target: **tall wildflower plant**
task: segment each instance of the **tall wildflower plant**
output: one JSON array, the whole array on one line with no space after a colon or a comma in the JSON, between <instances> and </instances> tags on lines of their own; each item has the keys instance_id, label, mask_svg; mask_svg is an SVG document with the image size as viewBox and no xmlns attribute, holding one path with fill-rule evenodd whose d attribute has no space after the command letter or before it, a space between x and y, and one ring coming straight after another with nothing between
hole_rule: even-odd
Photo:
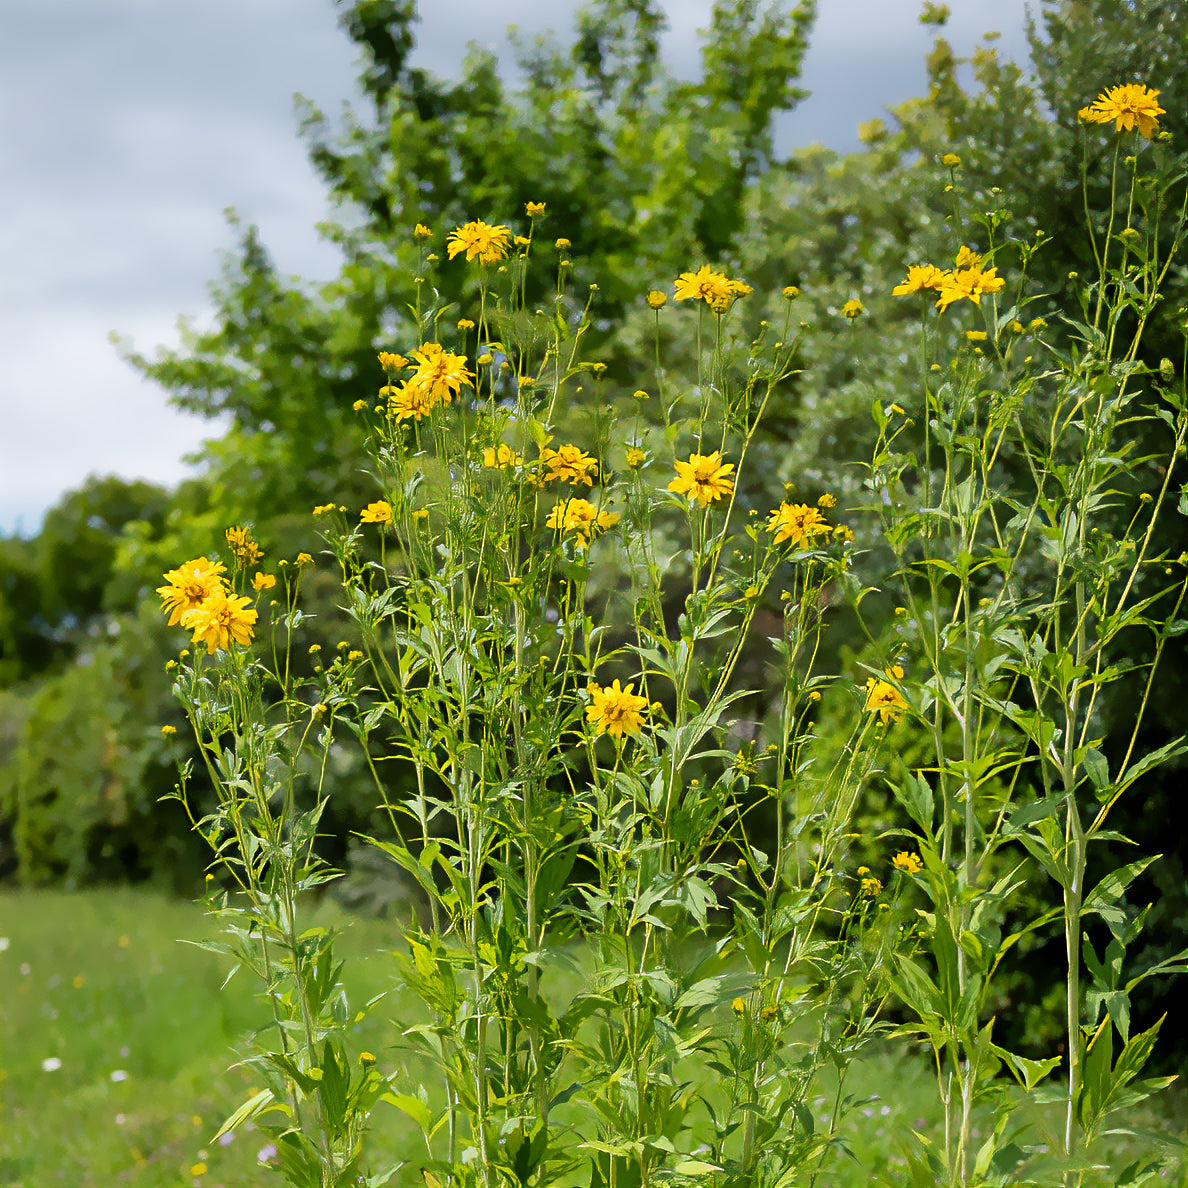
<instances>
[{"instance_id":1,"label":"tall wildflower plant","mask_svg":"<svg viewBox=\"0 0 1188 1188\"><path fill-rule=\"evenodd\" d=\"M1126 843L1110 826L1110 811L1148 771L1185 751L1182 739L1145 754L1139 742L1157 665L1168 639L1184 630L1185 560L1161 547L1168 518L1185 512L1183 458L1188 430L1183 358L1152 367L1142 361L1143 333L1160 300L1160 285L1184 245L1183 168L1145 140L1158 134L1156 93L1138 84L1110 89L1080 115L1083 121L1117 125L1110 209L1088 219L1095 269L1059 331L1028 315L1027 267L1046 237L1020 244L1005 237L1006 211L971 214L963 207L958 157L952 156L952 230L960 245L952 266L913 265L894 293L922 303L926 352L916 436L904 407L874 407L880 435L868 482L895 565L892 575L911 714L931 741L927 764L898 770L889 784L911 822L895 878L913 880L927 906L919 920L920 951L896 954L892 979L897 998L917 1019L905 1031L924 1038L933 1052L945 1122L939 1142L922 1136L909 1155L912 1184L1101 1183L1103 1134L1121 1135L1135 1105L1168 1080L1138 1080L1162 1021L1132 1030L1129 994L1144 977L1184 968L1183 954L1151 970L1126 968L1126 949L1142 929L1144 913L1127 908L1123 893L1157 855L1113 866L1093 887L1085 885L1091 849ZM1067 1058L1027 1059L996 1031L988 1010L994 974L1026 934L1055 926L1065 933ZM1055 886L1051 909L1006 933L1008 908L1034 866ZM1012 1081L1023 1094L1060 1105L1060 1122L1044 1143L1028 1142ZM1124 724L1104 721L1098 709L1104 689L1124 679L1136 690L1134 716ZM1150 1158L1128 1169L1126 1183L1148 1182L1167 1153L1149 1141ZM1140 475L1159 474L1156 494L1141 494ZM1171 252L1161 257L1158 246L1171 221ZM1128 654L1145 642L1149 660L1141 666ZM1057 1068L1066 1079L1061 1089L1042 1084ZM954 322L966 345L950 356ZM990 1116L989 1137L973 1124Z\"/></svg>"},{"instance_id":2,"label":"tall wildflower plant","mask_svg":"<svg viewBox=\"0 0 1188 1188\"><path fill-rule=\"evenodd\" d=\"M358 509L327 503L314 511L356 635L331 660L297 663L287 642L300 624L304 554L275 581L246 528L227 531L228 558L197 558L168 573L161 594L171 622L194 633L176 673L220 807L197 823L223 873L208 903L228 924L227 954L260 982L270 1013L247 1058L261 1082L223 1129L252 1123L273 1135L280 1172L300 1188L353 1184L504 1185L810 1185L836 1182L855 1057L890 1029L922 1040L934 1058L945 1125L908 1153L912 1184L1087 1183L1107 1120L1153 1087L1136 1080L1159 1026L1131 1032L1125 954L1140 924L1120 898L1142 860L1084 887L1089 844L1110 842L1109 808L1150 768L1179 749L1139 755L1140 706L1122 761L1111 774L1095 709L1101 689L1128 672L1122 648L1140 630L1156 638L1145 690L1183 601L1184 576L1157 546L1188 430L1182 363L1152 372L1139 361L1142 331L1169 263L1150 249L1174 175L1125 160L1124 226L1094 227L1099 270L1061 348L1025 318L1027 260L1044 245L1003 240L999 213L953 221L965 241L948 268L916 264L896 292L924 304L927 350L916 450L904 406L874 407L880 436L868 479L902 611L899 635L873 641L868 672L842 679L822 670L832 606L869 595L851 572L853 537L828 493L815 503L757 501L749 463L769 399L795 372L794 287L783 291L782 326L742 332L750 286L707 263L648 294L656 347L629 399L583 353L596 316L597 285L577 296L567 239L542 240L545 204L529 203L519 228L475 220L453 230L436 253L434 229L417 224L420 264L409 339L378 355L379 394L355 403L367 427L375 499ZM388 827L367 841L419 887L425 911L406 928L396 970L419 1010L395 1022L382 1060L354 1050L352 1027L373 1004L349 1005L331 934L308 920L319 887L336 874L315 853L334 747L361 749ZM1068 1089L1046 1086L1061 1057L1034 1061L1010 1049L987 1016L994 973L1024 935L1062 923L1068 943ZM888 783L905 813L880 870L853 865L853 820L865 790ZM1060 1096L1066 1117L1054 1155L1027 1144L1018 1097ZM1032 863L1055 885L1058 905L1006 936L1001 924ZM661 322L688 318L697 350L696 383L676 384L665 370ZM373 1167L367 1134L397 1124L421 1135L397 1166ZM542 250L556 261L556 289L543 306L527 299L527 260ZM436 268L468 269L466 309L443 305L433 284ZM1127 477L1149 464L1163 467L1159 496L1132 500ZM888 742L909 731L924 739L928 762L909 770ZM842 738L823 746L814 726L821 701L842 708ZM948 328L973 314L980 321L950 358ZM1111 931L1100 959L1083 928L1092 917ZM762 689L742 679L753 654L767 657ZM414 794L392 797L394 767L410 773Z\"/></svg>"},{"instance_id":3,"label":"tall wildflower plant","mask_svg":"<svg viewBox=\"0 0 1188 1188\"><path fill-rule=\"evenodd\" d=\"M696 388L669 390L658 343L654 373L625 405L604 396L603 366L581 357L597 289L575 301L564 239L556 241L557 286L550 310L524 306L524 270L544 208L531 204L526 235L476 220L449 235L446 253L475 274L472 317L438 305L425 279L416 340L379 355L386 383L356 408L368 425L377 499L356 513L330 504L315 508L359 644L299 680L283 645L253 640L255 623L219 638L211 655L182 659L178 680L223 807L198 825L237 886L210 899L232 932L231 955L262 980L274 1015L250 1058L264 1083L228 1121L273 1131L284 1176L299 1186L385 1182L394 1169L366 1169L363 1138L378 1102L405 1113L423 1133L405 1179L477 1185L587 1181L619 1188L706 1177L773 1183L823 1166L850 1101L836 1072L877 1031L889 926L866 881L845 868L851 813L879 767L890 712L865 712L865 690L852 689L853 730L830 767L813 765L812 714L829 679L817 662L832 587L849 582L851 534L814 505L752 506L745 496L746 458L771 393L791 374L796 345L788 329L744 341L732 315L750 287L707 266L678 278L673 296L650 294L655 315L694 318L704 351ZM351 736L363 750L390 828L369 841L412 877L427 903L423 921L407 929L399 976L423 1008L391 1036L407 1070L386 1077L350 1049L348 1008L330 935L299 922L312 890L331 875L313 851L329 749ZM229 596L221 563L199 558L167 576L163 597L176 622L196 632L212 598ZM756 643L771 650L771 689L739 688L739 660ZM273 642L300 625L298 567L288 567L287 600L273 616ZM759 637L756 614L773 591L782 591L774 637ZM385 769L407 764L417 793L392 801ZM826 1079L836 1104L823 1125L808 1105ZM428 228L417 226L426 279L437 262ZM661 411L645 423L644 400Z\"/></svg>"}]
</instances>

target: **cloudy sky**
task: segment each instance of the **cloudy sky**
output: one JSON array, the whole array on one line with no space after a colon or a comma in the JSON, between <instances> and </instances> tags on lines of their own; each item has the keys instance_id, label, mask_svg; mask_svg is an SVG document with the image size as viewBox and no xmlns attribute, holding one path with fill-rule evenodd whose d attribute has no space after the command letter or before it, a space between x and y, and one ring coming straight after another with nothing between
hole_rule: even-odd
<instances>
[{"instance_id":1,"label":"cloudy sky","mask_svg":"<svg viewBox=\"0 0 1188 1188\"><path fill-rule=\"evenodd\" d=\"M113 473L171 483L187 472L182 457L213 431L210 424L170 409L163 394L123 365L108 336L114 331L144 350L175 341L179 315L201 323L210 315L207 286L217 273L219 254L234 242L221 212L234 206L244 221L256 223L282 271L323 279L334 273L334 257L312 229L325 212L322 192L296 137L292 95L300 91L331 113L352 95L353 53L337 26L333 0L3 0L0 4L0 259L0 532L34 532L46 507L91 473ZM782 148L818 142L840 150L857 146L857 124L922 91L929 32L918 23L919 0L820 0L820 10L803 82L813 93L779 128ZM504 50L509 23L528 33L571 30L575 0L423 0L417 62L440 75L453 75L469 40ZM1001 31L1000 54L1025 61L1024 0L948 0L954 13L946 32L958 52L969 52L986 30ZM665 53L678 74L696 72L697 29L706 24L712 0L664 0L670 24Z\"/></svg>"}]
</instances>

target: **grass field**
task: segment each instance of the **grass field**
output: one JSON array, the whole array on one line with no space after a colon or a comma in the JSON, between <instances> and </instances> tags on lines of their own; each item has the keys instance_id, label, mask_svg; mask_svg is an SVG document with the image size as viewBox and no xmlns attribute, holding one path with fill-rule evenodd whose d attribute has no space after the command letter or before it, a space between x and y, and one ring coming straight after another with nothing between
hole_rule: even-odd
<instances>
[{"instance_id":1,"label":"grass field","mask_svg":"<svg viewBox=\"0 0 1188 1188\"><path fill-rule=\"evenodd\" d=\"M282 1181L262 1165L268 1154L265 1137L244 1129L222 1145L210 1139L252 1085L248 1072L234 1066L244 1038L263 1016L254 987L236 978L220 990L227 969L216 954L179 941L215 935L199 906L127 889L78 893L10 893L0 899L0 980L0 1185L20 1188L199 1185L203 1188L243 1188ZM858 1167L894 1178L908 1129L935 1130L937 1113L930 1071L922 1058L888 1056L859 1066L848 1087L860 1102L849 1118L846 1137L855 1159L819 1181L819 1188L851 1188ZM355 1000L393 988L394 963L384 954L400 942L397 927L374 920L348 920L328 905L325 920L347 925L342 947ZM396 1067L399 1032L392 1019L411 1012L411 1004L394 992L359 1029L359 1047L378 1054L382 1067ZM372 1148L377 1163L406 1158L414 1167L424 1152L404 1114L381 1104ZM1165 1115L1144 1119L1143 1124L1170 1136L1184 1133L1183 1098L1171 1097ZM1164 1183L1188 1185L1183 1165Z\"/></svg>"}]
</instances>

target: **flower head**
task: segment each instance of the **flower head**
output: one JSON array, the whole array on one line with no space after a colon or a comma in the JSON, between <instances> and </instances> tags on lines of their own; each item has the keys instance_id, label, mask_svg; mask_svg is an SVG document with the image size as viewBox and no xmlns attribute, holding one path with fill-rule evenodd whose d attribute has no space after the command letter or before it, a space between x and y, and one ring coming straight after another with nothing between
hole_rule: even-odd
<instances>
[{"instance_id":1,"label":"flower head","mask_svg":"<svg viewBox=\"0 0 1188 1188\"><path fill-rule=\"evenodd\" d=\"M246 597L236 596L223 591L214 594L197 607L188 611L182 616L181 625L193 633L192 639L195 644L205 643L209 655L228 646L233 641L245 646L251 643L258 614L250 605L251 600Z\"/></svg>"},{"instance_id":2,"label":"flower head","mask_svg":"<svg viewBox=\"0 0 1188 1188\"><path fill-rule=\"evenodd\" d=\"M428 239L432 237L432 231L426 226L418 222L415 226L413 234L416 239Z\"/></svg>"},{"instance_id":3,"label":"flower head","mask_svg":"<svg viewBox=\"0 0 1188 1188\"><path fill-rule=\"evenodd\" d=\"M860 889L863 896L869 898L876 898L881 892L883 888L882 882L875 876L868 874L861 877L860 882Z\"/></svg>"},{"instance_id":4,"label":"flower head","mask_svg":"<svg viewBox=\"0 0 1188 1188\"><path fill-rule=\"evenodd\" d=\"M483 452L483 467L490 469L508 470L520 465L524 459L505 443L501 442L497 446L485 448Z\"/></svg>"},{"instance_id":5,"label":"flower head","mask_svg":"<svg viewBox=\"0 0 1188 1188\"><path fill-rule=\"evenodd\" d=\"M592 702L586 708L587 719L595 728L597 733L606 733L620 740L624 734L638 734L644 723L644 716L648 711L648 699L632 694L634 686L631 682L624 689L617 678L610 687L602 687L592 682L588 687Z\"/></svg>"},{"instance_id":6,"label":"flower head","mask_svg":"<svg viewBox=\"0 0 1188 1188\"><path fill-rule=\"evenodd\" d=\"M567 443L555 451L547 448L542 451L541 458L546 467L546 472L543 478L543 482L563 481L591 486L598 471L598 461L575 445Z\"/></svg>"},{"instance_id":7,"label":"flower head","mask_svg":"<svg viewBox=\"0 0 1188 1188\"><path fill-rule=\"evenodd\" d=\"M383 351L378 354L378 360L381 366L385 371L392 372L400 370L406 367L409 361L406 357L392 352Z\"/></svg>"},{"instance_id":8,"label":"flower head","mask_svg":"<svg viewBox=\"0 0 1188 1188\"><path fill-rule=\"evenodd\" d=\"M965 298L980 306L981 297L985 294L999 292L1005 287L1005 279L998 276L996 268L981 269L977 264L969 268L956 270L944 274L935 287L940 291L936 305L942 312L955 302Z\"/></svg>"},{"instance_id":9,"label":"flower head","mask_svg":"<svg viewBox=\"0 0 1188 1188\"><path fill-rule=\"evenodd\" d=\"M360 523L388 524L392 522L393 516L391 505L386 501L380 500L367 505L360 513Z\"/></svg>"},{"instance_id":10,"label":"flower head","mask_svg":"<svg viewBox=\"0 0 1188 1188\"><path fill-rule=\"evenodd\" d=\"M770 512L766 530L773 534L775 544L790 543L794 548L803 545L811 548L816 537L827 535L830 531L830 527L819 510L806 504L791 504L782 501L780 506Z\"/></svg>"},{"instance_id":11,"label":"flower head","mask_svg":"<svg viewBox=\"0 0 1188 1188\"><path fill-rule=\"evenodd\" d=\"M447 351L438 343L425 343L410 353L417 364L408 383L424 389L432 407L437 404L449 404L453 398L458 395L462 386L472 386L473 375L466 367L467 357Z\"/></svg>"},{"instance_id":12,"label":"flower head","mask_svg":"<svg viewBox=\"0 0 1188 1188\"><path fill-rule=\"evenodd\" d=\"M555 248L559 250L564 250L570 248L572 245L570 239L563 237L555 239Z\"/></svg>"},{"instance_id":13,"label":"flower head","mask_svg":"<svg viewBox=\"0 0 1188 1188\"><path fill-rule=\"evenodd\" d=\"M677 477L669 482L667 489L677 494L685 496L691 501L695 500L703 507L734 493L734 479L731 475L735 465L723 462L720 450L709 455L691 454L687 461L674 461Z\"/></svg>"},{"instance_id":14,"label":"flower head","mask_svg":"<svg viewBox=\"0 0 1188 1188\"><path fill-rule=\"evenodd\" d=\"M961 164L961 158L957 154L951 153L947 153L942 156L942 165L949 168L958 168Z\"/></svg>"},{"instance_id":15,"label":"flower head","mask_svg":"<svg viewBox=\"0 0 1188 1188\"><path fill-rule=\"evenodd\" d=\"M186 562L177 569L168 571L163 575L167 584L156 589L162 601L162 610L169 613L168 626L173 626L179 623L185 613L199 606L209 598L225 591L225 583L222 575L226 569L222 563L203 557Z\"/></svg>"},{"instance_id":16,"label":"flower head","mask_svg":"<svg viewBox=\"0 0 1188 1188\"><path fill-rule=\"evenodd\" d=\"M275 587L277 579L274 575L258 571L254 576L252 584L254 590L259 593Z\"/></svg>"},{"instance_id":17,"label":"flower head","mask_svg":"<svg viewBox=\"0 0 1188 1188\"><path fill-rule=\"evenodd\" d=\"M864 311L864 307L859 299L850 299L843 304L842 311L844 315L847 319L853 320L859 317Z\"/></svg>"},{"instance_id":18,"label":"flower head","mask_svg":"<svg viewBox=\"0 0 1188 1188\"><path fill-rule=\"evenodd\" d=\"M659 290L650 290L646 297L647 304L654 310L658 310L666 304L667 300L666 294Z\"/></svg>"},{"instance_id":19,"label":"flower head","mask_svg":"<svg viewBox=\"0 0 1188 1188\"><path fill-rule=\"evenodd\" d=\"M579 547L586 548L593 537L614 527L621 519L617 513L601 512L585 498L575 497L558 502L552 509L546 521L546 526L559 531L565 536L572 537Z\"/></svg>"},{"instance_id":20,"label":"flower head","mask_svg":"<svg viewBox=\"0 0 1188 1188\"><path fill-rule=\"evenodd\" d=\"M980 253L976 252L968 247L963 245L959 250L955 258L954 264L957 269L975 268L980 265L982 257Z\"/></svg>"},{"instance_id":21,"label":"flower head","mask_svg":"<svg viewBox=\"0 0 1188 1188\"><path fill-rule=\"evenodd\" d=\"M1159 130L1158 117L1166 112L1156 102L1159 92L1138 83L1132 83L1108 88L1088 107L1077 112L1079 120L1100 124L1114 123L1116 132L1137 130L1142 136L1153 138Z\"/></svg>"},{"instance_id":22,"label":"flower head","mask_svg":"<svg viewBox=\"0 0 1188 1188\"><path fill-rule=\"evenodd\" d=\"M899 718L907 707L906 700L895 685L884 679L869 677L866 683L867 696L864 711L879 715L881 722L885 725ZM900 681L904 674L902 667L895 665L885 670L885 676Z\"/></svg>"},{"instance_id":23,"label":"flower head","mask_svg":"<svg viewBox=\"0 0 1188 1188\"><path fill-rule=\"evenodd\" d=\"M892 295L899 297L908 295L925 290L937 288L946 274L939 268L931 264L909 265L906 279L892 288Z\"/></svg>"},{"instance_id":24,"label":"flower head","mask_svg":"<svg viewBox=\"0 0 1188 1188\"><path fill-rule=\"evenodd\" d=\"M264 555L248 527L230 527L225 530L225 539L239 563L245 566L255 563Z\"/></svg>"},{"instance_id":25,"label":"flower head","mask_svg":"<svg viewBox=\"0 0 1188 1188\"><path fill-rule=\"evenodd\" d=\"M675 283L675 300L701 299L712 306L715 301L728 302L735 294L734 283L726 275L713 269L707 264L695 272L686 272L679 275Z\"/></svg>"},{"instance_id":26,"label":"flower head","mask_svg":"<svg viewBox=\"0 0 1188 1188\"><path fill-rule=\"evenodd\" d=\"M506 257L511 233L507 226L489 224L480 220L468 222L455 229L447 239L447 249L450 260L464 251L468 262L478 258L482 264L492 264Z\"/></svg>"},{"instance_id":27,"label":"flower head","mask_svg":"<svg viewBox=\"0 0 1188 1188\"><path fill-rule=\"evenodd\" d=\"M530 201L526 203L526 213L531 218L537 217L544 214L547 205L543 202L536 202Z\"/></svg>"},{"instance_id":28,"label":"flower head","mask_svg":"<svg viewBox=\"0 0 1188 1188\"><path fill-rule=\"evenodd\" d=\"M923 864L918 854L907 851L901 851L893 856L892 866L909 874L919 873L923 868Z\"/></svg>"},{"instance_id":29,"label":"flower head","mask_svg":"<svg viewBox=\"0 0 1188 1188\"><path fill-rule=\"evenodd\" d=\"M647 456L643 450L635 446L627 447L625 459L626 465L631 469L638 469L643 466Z\"/></svg>"}]
</instances>

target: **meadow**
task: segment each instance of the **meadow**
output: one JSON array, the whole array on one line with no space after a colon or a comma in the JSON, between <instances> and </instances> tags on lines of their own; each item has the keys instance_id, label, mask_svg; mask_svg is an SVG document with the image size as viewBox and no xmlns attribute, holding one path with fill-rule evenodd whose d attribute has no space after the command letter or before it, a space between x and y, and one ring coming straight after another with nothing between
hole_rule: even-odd
<instances>
[{"instance_id":1,"label":"meadow","mask_svg":"<svg viewBox=\"0 0 1188 1188\"><path fill-rule=\"evenodd\" d=\"M202 905L121 887L76 893L10 892L0 895L0 934L8 941L0 956L0 1179L7 1188L87 1188L198 1185L202 1188L248 1188L278 1179L266 1167L272 1144L249 1125L220 1144L212 1137L252 1087L252 1077L234 1062L261 1016L256 987L238 977L222 988L230 966L221 958L190 943L218 936ZM858 1064L849 1090L860 1103L845 1124L844 1142L854 1155L820 1185L850 1185L858 1167L877 1175L902 1169L904 1141L912 1130L937 1136L942 1122L925 1053L889 1043ZM414 1005L391 975L390 950L400 945L401 928L392 922L348 916L327 902L317 918L341 928L352 996L388 995L380 1009L356 1026L355 1040L393 1070L404 1047L394 1018ZM374 1149L385 1159L416 1162L423 1149L416 1126L395 1107L374 1116ZM1178 1090L1133 1121L1172 1138L1188 1131L1188 1099ZM1188 1158L1163 1183L1188 1186ZM1115 1150L1119 1161L1137 1153L1122 1141ZM814 1104L828 1118L824 1098Z\"/></svg>"}]
</instances>

